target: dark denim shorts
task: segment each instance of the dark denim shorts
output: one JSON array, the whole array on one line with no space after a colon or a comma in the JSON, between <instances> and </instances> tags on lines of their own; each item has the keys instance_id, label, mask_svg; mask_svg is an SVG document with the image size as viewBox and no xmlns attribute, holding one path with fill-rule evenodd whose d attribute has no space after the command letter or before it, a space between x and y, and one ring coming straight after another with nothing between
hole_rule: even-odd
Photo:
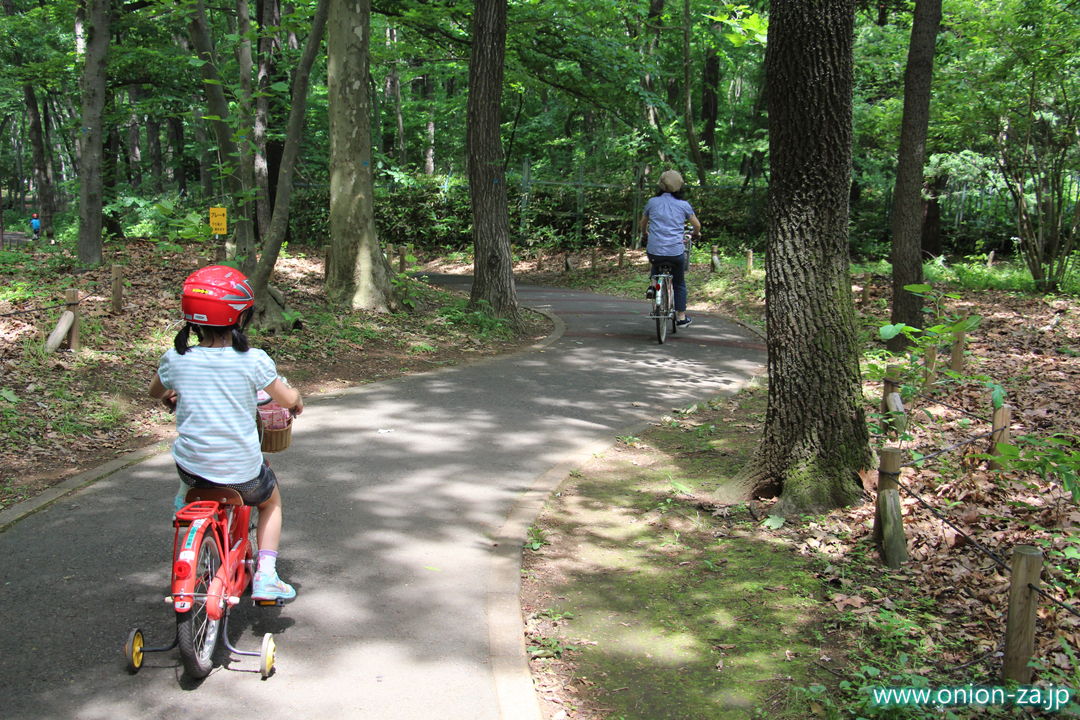
<instances>
[{"instance_id":1,"label":"dark denim shorts","mask_svg":"<svg viewBox=\"0 0 1080 720\"><path fill-rule=\"evenodd\" d=\"M215 483L206 479L188 472L178 465L176 467L181 480L187 485L195 489L209 489L226 488L235 490L240 493L245 505L257 506L267 501L272 494L277 484L276 474L264 460L259 476L249 481L237 484Z\"/></svg>"}]
</instances>

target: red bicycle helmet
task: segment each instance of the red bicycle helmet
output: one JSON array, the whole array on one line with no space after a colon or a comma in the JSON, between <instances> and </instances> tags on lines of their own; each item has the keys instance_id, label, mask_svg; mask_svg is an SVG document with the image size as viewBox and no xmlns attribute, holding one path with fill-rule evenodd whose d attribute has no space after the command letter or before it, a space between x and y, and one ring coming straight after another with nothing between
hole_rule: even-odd
<instances>
[{"instance_id":1,"label":"red bicycle helmet","mask_svg":"<svg viewBox=\"0 0 1080 720\"><path fill-rule=\"evenodd\" d=\"M37 219L38 217L38 213L33 213L32 216L33 219Z\"/></svg>"},{"instance_id":2,"label":"red bicycle helmet","mask_svg":"<svg viewBox=\"0 0 1080 720\"><path fill-rule=\"evenodd\" d=\"M244 312L254 305L254 294L246 276L238 270L227 266L213 265L195 271L184 282L181 302L184 318L193 324L225 327L238 323Z\"/></svg>"}]
</instances>

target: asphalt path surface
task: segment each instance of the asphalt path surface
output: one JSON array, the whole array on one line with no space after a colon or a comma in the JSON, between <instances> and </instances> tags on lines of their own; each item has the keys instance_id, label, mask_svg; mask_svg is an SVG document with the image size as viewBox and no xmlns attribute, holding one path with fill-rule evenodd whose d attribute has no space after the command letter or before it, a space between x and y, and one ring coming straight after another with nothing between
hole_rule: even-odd
<instances>
[{"instance_id":1,"label":"asphalt path surface","mask_svg":"<svg viewBox=\"0 0 1080 720\"><path fill-rule=\"evenodd\" d=\"M275 632L278 648L275 673L262 681L256 658L229 658L201 683L185 678L176 651L148 655L139 675L127 675L121 648L128 629L141 626L150 645L169 644L175 631L172 610L164 604L171 550L171 504L177 480L167 451L113 472L17 521L0 534L0 719L97 719L213 717L273 719L514 720L537 717L524 658L516 596L521 540L543 494L576 462L670 410L737 389L764 363L764 348L754 335L722 318L697 314L693 326L658 345L644 302L552 288L518 286L520 302L559 317L555 338L531 351L313 397L294 426L291 448L270 458L282 484L286 520L278 570L300 593L295 601L281 608L255 608L243 602L231 614L229 636L240 649L258 650L262 633ZM438 282L467 285L469 278L444 276Z\"/></svg>"}]
</instances>

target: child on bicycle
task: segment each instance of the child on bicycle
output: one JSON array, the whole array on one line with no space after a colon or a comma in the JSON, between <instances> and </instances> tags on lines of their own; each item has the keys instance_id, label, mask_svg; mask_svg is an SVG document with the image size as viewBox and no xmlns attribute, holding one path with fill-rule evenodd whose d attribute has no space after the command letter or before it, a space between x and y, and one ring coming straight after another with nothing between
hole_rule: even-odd
<instances>
[{"instance_id":1,"label":"child on bicycle","mask_svg":"<svg viewBox=\"0 0 1080 720\"><path fill-rule=\"evenodd\" d=\"M234 268L210 265L193 273L184 282L181 303L186 325L174 338L174 347L163 355L148 392L176 413L178 437L171 450L182 483L193 488L228 487L238 491L247 505L258 506L258 563L252 587L253 599L292 599L296 590L278 577L276 566L282 523L282 501L275 474L262 457L256 418L257 391L264 390L277 403L299 415L304 408L300 394L279 377L273 360L262 350L250 348L244 330L252 314L254 295L246 277ZM188 344L193 331L199 343Z\"/></svg>"},{"instance_id":2,"label":"child on bicycle","mask_svg":"<svg viewBox=\"0 0 1080 720\"><path fill-rule=\"evenodd\" d=\"M38 213L33 213L30 221L30 225L34 240L36 241L40 239L41 226L42 224L40 219Z\"/></svg>"},{"instance_id":3,"label":"child on bicycle","mask_svg":"<svg viewBox=\"0 0 1080 720\"><path fill-rule=\"evenodd\" d=\"M688 327L693 320L685 315L688 294L685 277L684 253L686 249L684 238L684 229L687 222L691 224L694 238L700 237L701 225L692 207L683 197L684 182L681 174L674 170L667 170L660 175L657 194L646 202L640 222L640 229L643 239L647 239L646 252L651 264L651 275L657 274L659 266L665 264L671 266L677 327ZM655 290L651 284L646 294L648 298L654 297Z\"/></svg>"}]
</instances>

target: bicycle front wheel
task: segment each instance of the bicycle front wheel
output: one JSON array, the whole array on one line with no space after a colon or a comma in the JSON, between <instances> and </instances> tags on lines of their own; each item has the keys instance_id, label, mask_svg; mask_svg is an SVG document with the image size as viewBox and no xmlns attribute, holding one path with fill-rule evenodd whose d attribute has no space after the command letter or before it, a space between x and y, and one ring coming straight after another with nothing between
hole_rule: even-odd
<instances>
[{"instance_id":1,"label":"bicycle front wheel","mask_svg":"<svg viewBox=\"0 0 1080 720\"><path fill-rule=\"evenodd\" d=\"M187 673L191 678L200 679L206 677L213 669L213 657L220 631L221 619L211 619L207 612L207 601L220 601L220 599L210 599L207 595L221 562L221 553L215 538L208 533L203 538L197 551L195 567L196 579L192 607L189 611L177 614L178 641L182 662Z\"/></svg>"}]
</instances>

